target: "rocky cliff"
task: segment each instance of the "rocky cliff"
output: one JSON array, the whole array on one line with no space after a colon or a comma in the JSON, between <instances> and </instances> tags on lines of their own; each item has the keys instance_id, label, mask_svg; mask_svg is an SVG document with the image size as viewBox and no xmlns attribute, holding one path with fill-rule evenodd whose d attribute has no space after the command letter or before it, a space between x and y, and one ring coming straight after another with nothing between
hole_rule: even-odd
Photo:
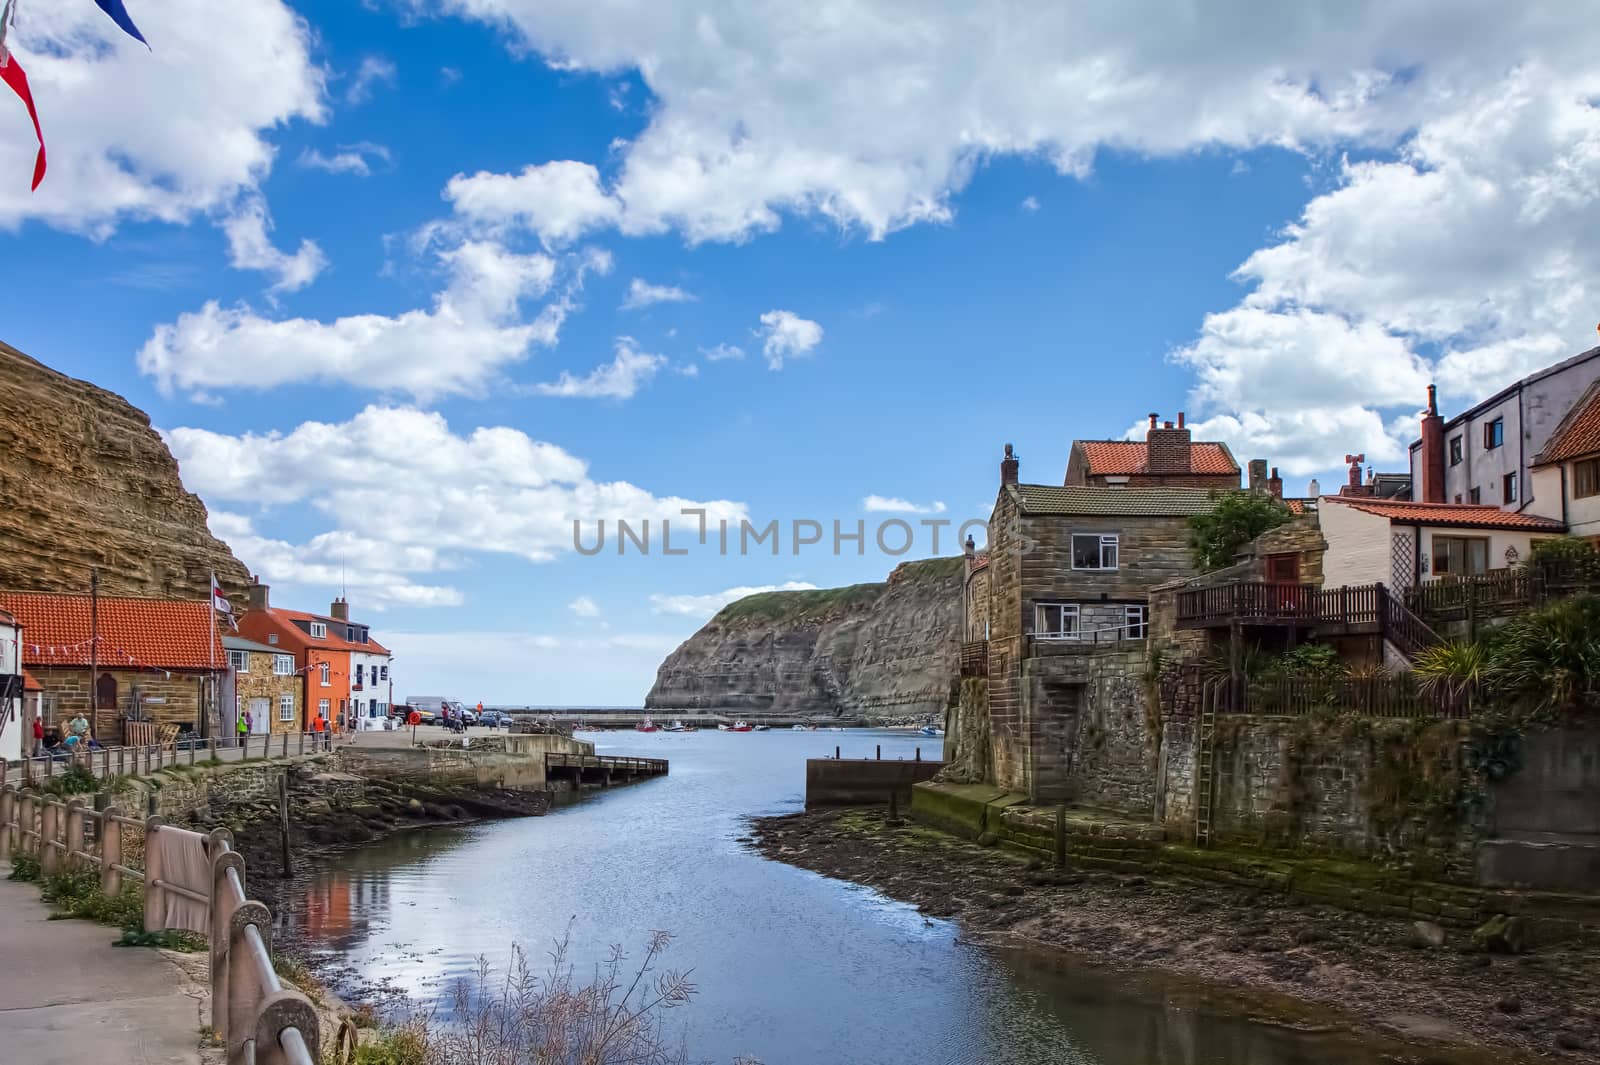
<instances>
[{"instance_id":1,"label":"rocky cliff","mask_svg":"<svg viewBox=\"0 0 1600 1065\"><path fill-rule=\"evenodd\" d=\"M0 343L0 588L14 590L87 592L90 566L98 566L103 594L203 597L213 569L227 592L241 593L250 576L226 545L209 533L205 505L182 487L176 462L152 427L148 416L117 395L52 370L4 343Z\"/></svg>"},{"instance_id":2,"label":"rocky cliff","mask_svg":"<svg viewBox=\"0 0 1600 1065\"><path fill-rule=\"evenodd\" d=\"M962 559L948 558L901 564L886 581L827 590L765 593L731 603L664 661L644 705L655 710L710 710L737 713L882 720L943 715L958 670Z\"/></svg>"}]
</instances>

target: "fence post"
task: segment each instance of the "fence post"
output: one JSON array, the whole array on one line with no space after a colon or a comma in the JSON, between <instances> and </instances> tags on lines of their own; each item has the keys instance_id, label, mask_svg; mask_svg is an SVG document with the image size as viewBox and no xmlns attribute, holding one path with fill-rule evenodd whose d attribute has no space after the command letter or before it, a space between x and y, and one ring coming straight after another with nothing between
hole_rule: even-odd
<instances>
[{"instance_id":1,"label":"fence post","mask_svg":"<svg viewBox=\"0 0 1600 1065\"><path fill-rule=\"evenodd\" d=\"M84 847L84 802L82 798L74 798L67 803L65 833L66 849L65 856L68 869L75 869L88 864Z\"/></svg>"},{"instance_id":2,"label":"fence post","mask_svg":"<svg viewBox=\"0 0 1600 1065\"><path fill-rule=\"evenodd\" d=\"M227 1035L230 956L230 931L233 914L239 902L228 879L228 869L235 870L242 890L245 882L245 864L242 855L230 850L212 854L212 873L210 921L210 936L211 1023L219 1038Z\"/></svg>"},{"instance_id":3,"label":"fence post","mask_svg":"<svg viewBox=\"0 0 1600 1065\"><path fill-rule=\"evenodd\" d=\"M109 898L115 898L121 891L121 873L115 866L122 864L122 827L117 819L123 814L117 805L109 805L102 811L100 830L101 868L101 892Z\"/></svg>"},{"instance_id":4,"label":"fence post","mask_svg":"<svg viewBox=\"0 0 1600 1065\"><path fill-rule=\"evenodd\" d=\"M163 874L161 850L157 843L157 836L165 821L158 815L151 815L145 819L144 852L144 923L147 931L158 931L164 928L165 911L163 886L161 880Z\"/></svg>"},{"instance_id":5,"label":"fence post","mask_svg":"<svg viewBox=\"0 0 1600 1065\"><path fill-rule=\"evenodd\" d=\"M13 831L12 824L16 811L16 788L12 785L5 785L0 791L0 862L8 859L11 855L13 844Z\"/></svg>"},{"instance_id":6,"label":"fence post","mask_svg":"<svg viewBox=\"0 0 1600 1065\"><path fill-rule=\"evenodd\" d=\"M248 899L233 910L227 930L228 956L226 964L227 971L225 1039L229 1061L245 1061L244 1044L255 1038L258 1003L265 996L246 936L246 928L254 926L269 959L271 955L271 915L264 905ZM257 1045L257 1051L272 1051L271 1058L263 1052L256 1060L282 1060L276 1046L264 1047Z\"/></svg>"},{"instance_id":7,"label":"fence post","mask_svg":"<svg viewBox=\"0 0 1600 1065\"><path fill-rule=\"evenodd\" d=\"M302 731L298 731L298 753L303 756L305 752L305 733Z\"/></svg>"},{"instance_id":8,"label":"fence post","mask_svg":"<svg viewBox=\"0 0 1600 1065\"><path fill-rule=\"evenodd\" d=\"M56 850L52 845L60 834L59 823L59 806L54 800L46 799L41 820L39 857L42 874L49 875L54 873L60 865Z\"/></svg>"},{"instance_id":9,"label":"fence post","mask_svg":"<svg viewBox=\"0 0 1600 1065\"><path fill-rule=\"evenodd\" d=\"M217 759L218 743L216 737L214 736L208 739L208 750L209 760L214 761Z\"/></svg>"},{"instance_id":10,"label":"fence post","mask_svg":"<svg viewBox=\"0 0 1600 1065\"><path fill-rule=\"evenodd\" d=\"M30 846L28 833L32 831L35 809L34 796L31 791L25 790L18 795L18 803L16 839L16 853L28 855Z\"/></svg>"}]
</instances>

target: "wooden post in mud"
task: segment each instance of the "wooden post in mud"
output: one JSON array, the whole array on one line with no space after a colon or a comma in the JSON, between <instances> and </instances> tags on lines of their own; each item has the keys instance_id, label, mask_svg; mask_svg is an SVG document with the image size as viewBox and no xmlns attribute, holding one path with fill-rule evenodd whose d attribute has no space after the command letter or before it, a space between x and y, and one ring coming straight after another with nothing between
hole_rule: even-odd
<instances>
[{"instance_id":1,"label":"wooden post in mud","mask_svg":"<svg viewBox=\"0 0 1600 1065\"><path fill-rule=\"evenodd\" d=\"M889 819L891 823L898 822L899 817L897 791L891 788L889 798Z\"/></svg>"},{"instance_id":2,"label":"wooden post in mud","mask_svg":"<svg viewBox=\"0 0 1600 1065\"><path fill-rule=\"evenodd\" d=\"M920 763L921 759L920 752L920 745L915 750L915 755L914 760Z\"/></svg>"},{"instance_id":3,"label":"wooden post in mud","mask_svg":"<svg viewBox=\"0 0 1600 1065\"><path fill-rule=\"evenodd\" d=\"M840 746L836 745L835 752L835 760L841 760L841 750Z\"/></svg>"},{"instance_id":4,"label":"wooden post in mud","mask_svg":"<svg viewBox=\"0 0 1600 1065\"><path fill-rule=\"evenodd\" d=\"M1065 868L1066 858L1065 804L1057 806L1055 814L1054 833L1054 850L1055 864L1057 868Z\"/></svg>"},{"instance_id":5,"label":"wooden post in mud","mask_svg":"<svg viewBox=\"0 0 1600 1065\"><path fill-rule=\"evenodd\" d=\"M281 844L281 878L288 879L291 875L292 860L289 821L287 767L278 776L278 793L279 821Z\"/></svg>"},{"instance_id":6,"label":"wooden post in mud","mask_svg":"<svg viewBox=\"0 0 1600 1065\"><path fill-rule=\"evenodd\" d=\"M881 744L876 746L876 759L881 761Z\"/></svg>"}]
</instances>

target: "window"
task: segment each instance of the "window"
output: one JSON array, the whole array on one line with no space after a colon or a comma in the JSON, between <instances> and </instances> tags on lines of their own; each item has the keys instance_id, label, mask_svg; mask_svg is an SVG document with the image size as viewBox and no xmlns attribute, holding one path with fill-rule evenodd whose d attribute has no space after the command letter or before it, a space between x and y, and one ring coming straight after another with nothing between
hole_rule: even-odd
<instances>
[{"instance_id":1,"label":"window","mask_svg":"<svg viewBox=\"0 0 1600 1065\"><path fill-rule=\"evenodd\" d=\"M1267 555L1266 564L1267 581L1274 583L1299 583L1300 578L1299 555L1291 553Z\"/></svg>"},{"instance_id":2,"label":"window","mask_svg":"<svg viewBox=\"0 0 1600 1065\"><path fill-rule=\"evenodd\" d=\"M1496 449L1503 445L1503 418L1498 418L1484 425L1484 447L1488 450Z\"/></svg>"},{"instance_id":3,"label":"window","mask_svg":"<svg viewBox=\"0 0 1600 1065\"><path fill-rule=\"evenodd\" d=\"M330 700L326 699L321 699L318 706L319 716L324 719L328 719L330 708Z\"/></svg>"},{"instance_id":4,"label":"window","mask_svg":"<svg viewBox=\"0 0 1600 1065\"><path fill-rule=\"evenodd\" d=\"M293 656L280 654L274 656L273 670L275 675L282 676L292 676L295 672L295 664Z\"/></svg>"},{"instance_id":5,"label":"window","mask_svg":"<svg viewBox=\"0 0 1600 1065\"><path fill-rule=\"evenodd\" d=\"M330 664L325 662L319 665L320 684L323 686L331 686L330 671Z\"/></svg>"},{"instance_id":6,"label":"window","mask_svg":"<svg viewBox=\"0 0 1600 1065\"><path fill-rule=\"evenodd\" d=\"M272 633L267 636L268 644L276 646L279 641L279 637L277 633Z\"/></svg>"},{"instance_id":7,"label":"window","mask_svg":"<svg viewBox=\"0 0 1600 1065\"><path fill-rule=\"evenodd\" d=\"M1449 442L1449 462L1452 466L1460 464L1463 460L1463 437L1455 436Z\"/></svg>"},{"instance_id":8,"label":"window","mask_svg":"<svg viewBox=\"0 0 1600 1065\"><path fill-rule=\"evenodd\" d=\"M1478 487L1472 487L1469 494L1470 502L1473 504L1481 504L1481 489Z\"/></svg>"},{"instance_id":9,"label":"window","mask_svg":"<svg viewBox=\"0 0 1600 1065\"><path fill-rule=\"evenodd\" d=\"M1125 625L1124 634L1126 639L1144 639L1148 634L1148 608L1145 604L1127 605L1125 611Z\"/></svg>"},{"instance_id":10,"label":"window","mask_svg":"<svg viewBox=\"0 0 1600 1065\"><path fill-rule=\"evenodd\" d=\"M1486 573L1488 569L1488 549L1489 541L1485 538L1477 538L1435 535L1432 540L1433 550L1433 572L1437 575L1464 576Z\"/></svg>"},{"instance_id":11,"label":"window","mask_svg":"<svg viewBox=\"0 0 1600 1065\"><path fill-rule=\"evenodd\" d=\"M228 650L228 656L230 665L235 673L249 673L248 664L249 655L247 651L239 650Z\"/></svg>"},{"instance_id":12,"label":"window","mask_svg":"<svg viewBox=\"0 0 1600 1065\"><path fill-rule=\"evenodd\" d=\"M354 683L359 686L363 684L363 676L364 666L358 663L355 667Z\"/></svg>"},{"instance_id":13,"label":"window","mask_svg":"<svg viewBox=\"0 0 1600 1065\"><path fill-rule=\"evenodd\" d=\"M320 639L326 637L327 633L327 627L325 623L313 621L309 623L309 630L311 637Z\"/></svg>"},{"instance_id":14,"label":"window","mask_svg":"<svg viewBox=\"0 0 1600 1065\"><path fill-rule=\"evenodd\" d=\"M1114 570L1118 568L1118 534L1074 534L1071 539L1073 568L1083 570Z\"/></svg>"},{"instance_id":15,"label":"window","mask_svg":"<svg viewBox=\"0 0 1600 1065\"><path fill-rule=\"evenodd\" d=\"M379 667L380 671L380 680L387 680L388 668L386 664Z\"/></svg>"},{"instance_id":16,"label":"window","mask_svg":"<svg viewBox=\"0 0 1600 1065\"><path fill-rule=\"evenodd\" d=\"M243 715L243 698L241 694L236 694L235 699L235 717L237 718Z\"/></svg>"},{"instance_id":17,"label":"window","mask_svg":"<svg viewBox=\"0 0 1600 1065\"><path fill-rule=\"evenodd\" d=\"M1044 639L1070 639L1075 637L1078 631L1079 609L1078 604L1037 604L1035 610L1035 636Z\"/></svg>"},{"instance_id":18,"label":"window","mask_svg":"<svg viewBox=\"0 0 1600 1065\"><path fill-rule=\"evenodd\" d=\"M1575 498L1581 498L1600 495L1600 457L1576 462L1573 467L1572 493Z\"/></svg>"},{"instance_id":19,"label":"window","mask_svg":"<svg viewBox=\"0 0 1600 1065\"><path fill-rule=\"evenodd\" d=\"M283 723L293 723L294 717L293 696L290 694L281 694L279 700L279 721Z\"/></svg>"},{"instance_id":20,"label":"window","mask_svg":"<svg viewBox=\"0 0 1600 1065\"><path fill-rule=\"evenodd\" d=\"M1515 471L1505 475L1503 479L1503 501L1507 503L1514 502L1518 499L1518 475Z\"/></svg>"}]
</instances>

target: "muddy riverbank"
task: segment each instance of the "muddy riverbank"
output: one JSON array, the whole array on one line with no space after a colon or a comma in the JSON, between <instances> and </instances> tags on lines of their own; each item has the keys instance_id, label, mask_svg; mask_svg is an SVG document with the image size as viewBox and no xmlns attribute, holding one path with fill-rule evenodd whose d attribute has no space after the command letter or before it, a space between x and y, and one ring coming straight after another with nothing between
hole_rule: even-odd
<instances>
[{"instance_id":1,"label":"muddy riverbank","mask_svg":"<svg viewBox=\"0 0 1600 1065\"><path fill-rule=\"evenodd\" d=\"M764 856L876 889L892 898L916 905L929 916L956 919L971 941L1051 948L1116 969L1156 969L1247 993L1239 998L1290 1020L1298 1003L1335 1014L1334 1021L1438 1050L1418 1050L1418 1061L1508 1061L1512 1052L1525 1060L1600 1061L1600 960L1591 946L1566 945L1513 956L1476 949L1468 937L1426 926L1234 891L1196 882L1068 869L1064 872L996 848L986 848L906 822L891 824L875 810L809 812L752 820L751 845Z\"/></svg>"}]
</instances>

